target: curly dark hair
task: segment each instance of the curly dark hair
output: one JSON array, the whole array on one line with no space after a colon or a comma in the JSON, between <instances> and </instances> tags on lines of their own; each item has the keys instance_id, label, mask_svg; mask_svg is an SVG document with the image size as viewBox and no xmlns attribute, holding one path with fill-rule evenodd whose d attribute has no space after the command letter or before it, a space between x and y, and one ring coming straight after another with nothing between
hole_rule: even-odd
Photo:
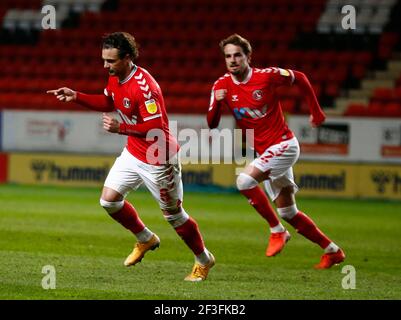
<instances>
[{"instance_id":1,"label":"curly dark hair","mask_svg":"<svg viewBox=\"0 0 401 320\"><path fill-rule=\"evenodd\" d=\"M102 49L110 49L115 48L119 50L119 54L118 55L120 59L124 58L128 54L133 61L139 56L138 47L139 47L135 40L135 38L130 34L126 32L113 32L115 33L106 34L103 38Z\"/></svg>"},{"instance_id":2,"label":"curly dark hair","mask_svg":"<svg viewBox=\"0 0 401 320\"><path fill-rule=\"evenodd\" d=\"M246 39L237 34L233 34L228 37L222 40L219 44L220 48L224 55L224 47L228 44L232 44L238 46L240 46L243 50L244 54L247 55L252 53L252 48L249 41Z\"/></svg>"}]
</instances>

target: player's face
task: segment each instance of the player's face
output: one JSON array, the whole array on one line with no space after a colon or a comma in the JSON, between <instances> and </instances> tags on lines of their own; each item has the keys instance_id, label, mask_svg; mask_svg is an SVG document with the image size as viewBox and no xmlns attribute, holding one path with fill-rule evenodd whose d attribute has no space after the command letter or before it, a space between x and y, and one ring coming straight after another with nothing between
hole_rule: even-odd
<instances>
[{"instance_id":1,"label":"player's face","mask_svg":"<svg viewBox=\"0 0 401 320\"><path fill-rule=\"evenodd\" d=\"M227 70L232 74L235 75L240 75L244 73L249 67L249 60L250 62L249 56L245 55L242 48L238 46L231 44L227 44L224 48L224 53Z\"/></svg>"},{"instance_id":2,"label":"player's face","mask_svg":"<svg viewBox=\"0 0 401 320\"><path fill-rule=\"evenodd\" d=\"M109 75L119 77L120 79L124 79L129 73L131 68L130 59L127 57L120 59L118 55L119 51L115 48L110 48L106 49L102 49L102 58L104 62L104 66L108 71Z\"/></svg>"}]
</instances>

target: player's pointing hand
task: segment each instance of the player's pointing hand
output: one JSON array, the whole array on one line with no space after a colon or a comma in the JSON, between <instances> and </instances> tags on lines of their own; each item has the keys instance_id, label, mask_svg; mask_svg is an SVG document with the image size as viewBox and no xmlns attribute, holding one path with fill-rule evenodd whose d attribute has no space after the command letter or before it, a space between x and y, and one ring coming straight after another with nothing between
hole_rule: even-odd
<instances>
[{"instance_id":1,"label":"player's pointing hand","mask_svg":"<svg viewBox=\"0 0 401 320\"><path fill-rule=\"evenodd\" d=\"M46 91L46 93L55 95L57 99L64 102L68 102L76 100L76 93L74 90L64 87L61 88L53 90L50 90Z\"/></svg>"}]
</instances>

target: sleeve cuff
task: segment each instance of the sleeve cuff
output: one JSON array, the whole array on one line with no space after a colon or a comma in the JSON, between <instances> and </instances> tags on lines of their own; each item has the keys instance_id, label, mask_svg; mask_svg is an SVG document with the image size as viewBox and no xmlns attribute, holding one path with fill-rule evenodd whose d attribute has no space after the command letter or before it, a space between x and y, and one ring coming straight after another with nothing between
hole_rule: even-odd
<instances>
[{"instance_id":1,"label":"sleeve cuff","mask_svg":"<svg viewBox=\"0 0 401 320\"><path fill-rule=\"evenodd\" d=\"M125 123L120 123L119 130L119 132L118 133L122 135L126 135L127 129L127 127Z\"/></svg>"},{"instance_id":2,"label":"sleeve cuff","mask_svg":"<svg viewBox=\"0 0 401 320\"><path fill-rule=\"evenodd\" d=\"M81 101L82 93L78 91L76 91L76 92L76 102L81 102L82 100Z\"/></svg>"}]
</instances>

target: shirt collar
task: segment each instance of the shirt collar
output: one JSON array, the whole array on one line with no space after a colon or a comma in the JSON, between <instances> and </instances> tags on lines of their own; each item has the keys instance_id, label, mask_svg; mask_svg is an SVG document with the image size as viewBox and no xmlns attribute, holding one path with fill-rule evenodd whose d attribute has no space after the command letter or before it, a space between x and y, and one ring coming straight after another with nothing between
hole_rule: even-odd
<instances>
[{"instance_id":1,"label":"shirt collar","mask_svg":"<svg viewBox=\"0 0 401 320\"><path fill-rule=\"evenodd\" d=\"M232 82L233 80L234 84L238 85L240 84L244 84L248 83L251 78L253 73L253 70L250 66L250 71L249 71L247 76L244 80L240 82L236 80L234 76L231 73Z\"/></svg>"},{"instance_id":2,"label":"shirt collar","mask_svg":"<svg viewBox=\"0 0 401 320\"><path fill-rule=\"evenodd\" d=\"M138 69L136 65L134 64L132 64L133 68L130 73L124 80L118 82L121 84L123 84L129 81L135 73L137 70Z\"/></svg>"}]
</instances>

